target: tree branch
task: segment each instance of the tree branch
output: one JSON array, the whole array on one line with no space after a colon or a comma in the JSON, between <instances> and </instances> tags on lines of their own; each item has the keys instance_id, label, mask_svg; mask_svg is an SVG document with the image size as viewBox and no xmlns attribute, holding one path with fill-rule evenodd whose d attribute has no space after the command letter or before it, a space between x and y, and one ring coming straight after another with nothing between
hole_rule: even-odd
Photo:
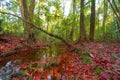
<instances>
[{"instance_id":1,"label":"tree branch","mask_svg":"<svg viewBox=\"0 0 120 80\"><path fill-rule=\"evenodd\" d=\"M120 18L113 6L111 2L109 1L111 0L108 0L109 3L115 14L119 22L120 22Z\"/></svg>"},{"instance_id":2,"label":"tree branch","mask_svg":"<svg viewBox=\"0 0 120 80\"><path fill-rule=\"evenodd\" d=\"M14 14L7 12L0 11L0 13L10 15L18 18L25 22L26 22L31 25L33 25L31 26L41 31L50 36L60 40L69 47L71 47L73 46L66 41L66 40L61 37L54 34L50 33L43 29L32 23Z\"/></svg>"}]
</instances>

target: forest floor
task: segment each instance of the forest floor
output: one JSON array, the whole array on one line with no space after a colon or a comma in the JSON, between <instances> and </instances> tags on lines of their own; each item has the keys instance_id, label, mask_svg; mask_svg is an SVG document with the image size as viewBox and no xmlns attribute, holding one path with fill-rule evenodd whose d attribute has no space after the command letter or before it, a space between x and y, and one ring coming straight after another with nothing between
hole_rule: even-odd
<instances>
[{"instance_id":1,"label":"forest floor","mask_svg":"<svg viewBox=\"0 0 120 80\"><path fill-rule=\"evenodd\" d=\"M73 45L75 47L80 50L80 53L78 53L66 51L66 54L53 57L43 58L37 61L35 61L31 63L25 63L18 67L20 71L27 72L27 74L23 76L22 75L22 80L28 80L28 78L32 78L32 80L37 80L41 79L48 80L69 80L73 79L78 80L119 80L120 78L120 43L115 43L97 42L88 42L90 43L85 42L87 43ZM43 43L42 41L36 43L36 45L24 43L22 38L11 37L12 40L11 40L6 43L0 42L0 55L5 55L1 53L5 53L8 52L12 50L14 50L13 51L23 47L24 46L34 47L34 49L39 48L37 47L41 48L47 45L47 43ZM21 53L25 53L23 52L27 50L32 48L23 48ZM19 80L20 77L13 76L14 80ZM66 50L67 50L65 46L61 49ZM8 38L8 36L6 36L3 38ZM14 56L10 56L12 57L8 59L10 59ZM40 66L44 66L44 70L43 67ZM19 54L18 54L16 55L21 55ZM3 61L2 59L1 61ZM1 78L1 74L0 76Z\"/></svg>"},{"instance_id":2,"label":"forest floor","mask_svg":"<svg viewBox=\"0 0 120 80\"><path fill-rule=\"evenodd\" d=\"M11 53L15 51L16 52L18 50L22 50L35 49L41 48L47 45L48 45L48 44L44 42L39 40L39 41L34 42L36 43L30 43L30 44L25 41L23 37L17 37L5 35L4 36L0 36L0 40L1 38L0 43L0 56L6 56L6 54Z\"/></svg>"}]
</instances>

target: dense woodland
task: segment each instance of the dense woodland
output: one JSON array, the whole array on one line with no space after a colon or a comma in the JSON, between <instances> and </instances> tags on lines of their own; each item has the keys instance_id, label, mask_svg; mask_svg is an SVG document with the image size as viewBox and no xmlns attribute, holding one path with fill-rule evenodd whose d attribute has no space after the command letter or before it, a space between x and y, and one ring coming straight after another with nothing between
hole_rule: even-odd
<instances>
[{"instance_id":1,"label":"dense woodland","mask_svg":"<svg viewBox=\"0 0 120 80\"><path fill-rule=\"evenodd\" d=\"M0 0L0 64L2 68L0 70L0 80L29 80L120 80L120 41L120 0ZM16 59L23 59L27 58L26 53L31 56L35 54L42 54L44 58L37 59L31 61L25 60L27 62L21 62L20 65L23 64L23 65L16 68L16 63ZM62 51L63 51L64 55L63 54L58 56L57 54L53 58L53 53L61 53L58 51ZM41 70L41 65L43 60L44 64L44 70ZM50 56L44 59L47 54L42 53L49 53ZM7 71L9 72L12 68L14 72L8 74ZM6 73L3 68L7 67ZM2 73L5 72L5 74ZM32 57L35 58L37 57Z\"/></svg>"},{"instance_id":2,"label":"dense woodland","mask_svg":"<svg viewBox=\"0 0 120 80\"><path fill-rule=\"evenodd\" d=\"M64 0L66 1L58 0L59 1L53 0L49 1L45 0L41 1L24 1L20 0L16 1L11 1L13 0L7 1L1 0L0 5L1 3L1 10L0 12L4 14L0 14L0 18L1 18L3 22L2 25L2 29L1 33L14 35L17 36L23 36L28 40L33 40L29 37L31 36L36 40L40 38L41 39L48 41L56 41L58 40L51 37L55 37L51 35L51 36L47 33L51 33L60 37L67 41L89 41L87 40L94 41L104 41L111 42L109 41L115 42L120 40L119 33L119 23L120 19L119 8L119 0L108 0L98 1L100 0L94 1L96 0L88 1L90 0L86 1L82 0L83 1L76 0L70 1ZM37 29L31 25L33 24L37 25L35 26L42 29L46 31L46 32ZM9 13L14 14L15 16L10 15ZM69 1L69 5L66 6L65 3L66 5ZM67 8L66 10L67 6L71 6L68 9ZM28 23L33 23L31 24Z\"/></svg>"}]
</instances>

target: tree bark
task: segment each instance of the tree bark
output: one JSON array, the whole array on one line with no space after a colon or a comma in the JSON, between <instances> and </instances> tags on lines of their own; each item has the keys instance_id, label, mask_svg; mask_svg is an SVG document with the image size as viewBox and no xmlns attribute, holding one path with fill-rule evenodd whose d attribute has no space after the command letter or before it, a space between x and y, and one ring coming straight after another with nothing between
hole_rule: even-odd
<instances>
[{"instance_id":1,"label":"tree bark","mask_svg":"<svg viewBox=\"0 0 120 80\"><path fill-rule=\"evenodd\" d=\"M78 40L77 43L80 42L86 41L87 40L85 27L84 24L84 0L81 0L80 6L81 5L80 18L80 35Z\"/></svg>"},{"instance_id":2,"label":"tree bark","mask_svg":"<svg viewBox=\"0 0 120 80\"><path fill-rule=\"evenodd\" d=\"M100 36L100 21L99 17L100 13L100 6L98 6L98 10L97 14L98 20L97 21L98 27L97 25L98 29L98 33ZM98 0L98 4L100 4L100 1Z\"/></svg>"},{"instance_id":3,"label":"tree bark","mask_svg":"<svg viewBox=\"0 0 120 80\"><path fill-rule=\"evenodd\" d=\"M73 40L74 29L75 25L75 20L76 20L75 16L76 12L75 13L76 9L76 0L73 0L73 15L74 17L72 27L70 34L70 39Z\"/></svg>"},{"instance_id":4,"label":"tree bark","mask_svg":"<svg viewBox=\"0 0 120 80\"><path fill-rule=\"evenodd\" d=\"M94 41L94 37L95 27L95 0L91 0L91 11L90 24L90 28L89 39L90 41Z\"/></svg>"},{"instance_id":5,"label":"tree bark","mask_svg":"<svg viewBox=\"0 0 120 80\"><path fill-rule=\"evenodd\" d=\"M30 5L28 5L28 0L19 0L19 3L20 5L22 18L26 19L27 21L32 22L33 18L34 10L35 4L35 0L30 0ZM34 30L33 32L34 28L31 27L33 26L23 21L24 31L24 35L25 39L29 42L30 41L35 41Z\"/></svg>"},{"instance_id":6,"label":"tree bark","mask_svg":"<svg viewBox=\"0 0 120 80\"><path fill-rule=\"evenodd\" d=\"M106 30L106 20L108 7L108 2L105 0L104 1L104 11L103 24L103 36L105 34Z\"/></svg>"}]
</instances>

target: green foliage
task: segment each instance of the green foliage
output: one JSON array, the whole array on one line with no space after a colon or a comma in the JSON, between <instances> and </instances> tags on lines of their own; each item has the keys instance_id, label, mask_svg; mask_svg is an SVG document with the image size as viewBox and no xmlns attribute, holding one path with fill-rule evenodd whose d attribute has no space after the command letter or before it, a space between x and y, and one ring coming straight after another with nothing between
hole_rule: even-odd
<instances>
[{"instance_id":1,"label":"green foliage","mask_svg":"<svg viewBox=\"0 0 120 80\"><path fill-rule=\"evenodd\" d=\"M99 73L98 74L104 71L102 68L96 67L93 72L95 73Z\"/></svg>"},{"instance_id":2,"label":"green foliage","mask_svg":"<svg viewBox=\"0 0 120 80\"><path fill-rule=\"evenodd\" d=\"M85 63L92 63L92 61L89 55L87 54L89 53L84 52L82 53L81 54L82 62Z\"/></svg>"},{"instance_id":3,"label":"green foliage","mask_svg":"<svg viewBox=\"0 0 120 80\"><path fill-rule=\"evenodd\" d=\"M93 63L90 61L92 61L88 53L87 53L89 50L87 47L85 52L80 52L80 50L78 49L73 49L72 51L76 53L80 56L81 56L83 64L84 63Z\"/></svg>"},{"instance_id":4,"label":"green foliage","mask_svg":"<svg viewBox=\"0 0 120 80\"><path fill-rule=\"evenodd\" d=\"M33 23L44 29L49 32L55 34L64 38L69 41L69 39L70 33L74 22L74 30L73 36L74 34L74 40L76 40L79 38L80 28L79 30L80 18L80 1L78 0L76 0L76 13L74 16L72 9L73 8L72 1L71 2L69 5L71 5L69 11L70 9L68 16L64 16L67 11L65 11L65 8L69 6L64 5L68 2L67 1L55 0L47 1L49 0L41 0L40 2L38 1L36 2L34 14L33 19ZM108 7L108 8L106 20L105 27L104 26L103 26L104 8L104 2L102 1L96 1L96 18L95 39L97 41L108 41L106 42L114 41L118 41L120 40L119 33L120 35L119 29L120 31L120 24L118 21L117 23L116 17L111 8L109 4ZM22 21L17 18L14 17L9 15L0 14L0 18L2 18L3 19L2 28L3 29L1 33L0 31L0 34L10 34L16 36L23 36L24 32L23 24ZM22 15L19 15L21 10L20 11L20 6L18 3L18 1L12 0L7 2L7 0L5 0L1 2L3 8L0 10L5 11L7 11L13 13L20 16ZM87 37L89 37L90 21L91 1L89 0L87 1L85 1L85 6L84 4L85 11L84 9L85 22L85 26L87 34ZM47 35L43 33L38 30L34 30L35 33L38 39L49 41L50 37ZM119 6L118 0L115 0L116 4L119 10L120 4ZM58 42L58 40L54 39L54 41ZM30 4L29 0L28 2L28 6ZM75 21L74 21L74 17L77 20ZM105 28L105 32L104 33L104 28Z\"/></svg>"}]
</instances>

